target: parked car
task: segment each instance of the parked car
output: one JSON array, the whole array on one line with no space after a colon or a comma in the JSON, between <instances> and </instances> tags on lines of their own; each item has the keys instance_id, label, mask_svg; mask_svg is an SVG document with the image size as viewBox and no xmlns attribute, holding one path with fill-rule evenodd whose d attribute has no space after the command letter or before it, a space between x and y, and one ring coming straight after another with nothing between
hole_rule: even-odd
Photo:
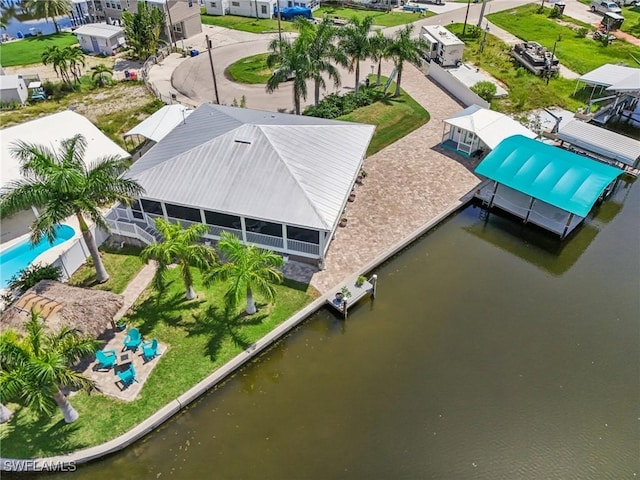
<instances>
[{"instance_id":1,"label":"parked car","mask_svg":"<svg viewBox=\"0 0 640 480\"><path fill-rule=\"evenodd\" d=\"M623 11L621 9L614 1L608 0L593 0L591 4L591 11L594 12L604 13L609 12L619 14Z\"/></svg>"}]
</instances>

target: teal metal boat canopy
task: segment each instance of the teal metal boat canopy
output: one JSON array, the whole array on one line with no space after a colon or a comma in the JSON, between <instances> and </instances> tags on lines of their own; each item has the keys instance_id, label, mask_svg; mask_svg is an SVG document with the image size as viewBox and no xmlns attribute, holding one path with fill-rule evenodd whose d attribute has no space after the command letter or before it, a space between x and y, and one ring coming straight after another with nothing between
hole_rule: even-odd
<instances>
[{"instance_id":1,"label":"teal metal boat canopy","mask_svg":"<svg viewBox=\"0 0 640 480\"><path fill-rule=\"evenodd\" d=\"M619 169L548 144L519 135L515 135L505 139L485 157L474 172L535 198L585 218L605 188L623 172Z\"/></svg>"}]
</instances>

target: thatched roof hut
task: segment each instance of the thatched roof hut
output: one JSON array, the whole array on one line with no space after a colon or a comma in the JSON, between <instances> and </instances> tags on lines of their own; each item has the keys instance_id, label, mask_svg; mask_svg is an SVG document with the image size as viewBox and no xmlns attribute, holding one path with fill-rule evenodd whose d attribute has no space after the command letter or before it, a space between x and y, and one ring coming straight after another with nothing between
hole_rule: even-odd
<instances>
[{"instance_id":1,"label":"thatched roof hut","mask_svg":"<svg viewBox=\"0 0 640 480\"><path fill-rule=\"evenodd\" d=\"M70 286L63 283L47 280L43 280L27 291L11 306L1 315L0 326L3 329L11 327L19 331L24 331L24 325L29 318L32 309L39 311L48 328L55 331L64 326L76 328L85 333L98 337L111 326L115 315L123 305L124 301L122 296L108 292Z\"/></svg>"}]
</instances>

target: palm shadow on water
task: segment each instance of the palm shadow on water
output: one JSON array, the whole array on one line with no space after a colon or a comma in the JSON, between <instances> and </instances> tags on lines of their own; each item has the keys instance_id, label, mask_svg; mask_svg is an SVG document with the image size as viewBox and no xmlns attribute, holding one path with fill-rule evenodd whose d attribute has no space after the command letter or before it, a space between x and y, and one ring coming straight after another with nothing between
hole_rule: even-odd
<instances>
[{"instance_id":1,"label":"palm shadow on water","mask_svg":"<svg viewBox=\"0 0 640 480\"><path fill-rule=\"evenodd\" d=\"M261 324L268 315L260 312L250 316L243 312L239 314L235 312L233 308L227 306L221 308L211 305L202 311L193 314L193 323L185 327L189 336L209 335L209 339L205 346L205 353L209 356L211 360L216 360L219 353L225 340L229 338L236 345L245 350L253 343L242 330L243 327Z\"/></svg>"}]
</instances>

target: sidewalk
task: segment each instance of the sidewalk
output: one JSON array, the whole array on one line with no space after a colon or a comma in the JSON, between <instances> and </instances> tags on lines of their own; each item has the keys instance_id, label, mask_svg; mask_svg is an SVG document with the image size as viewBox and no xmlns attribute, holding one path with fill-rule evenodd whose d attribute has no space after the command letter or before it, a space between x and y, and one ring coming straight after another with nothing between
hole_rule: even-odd
<instances>
[{"instance_id":1,"label":"sidewalk","mask_svg":"<svg viewBox=\"0 0 640 480\"><path fill-rule=\"evenodd\" d=\"M152 281L156 271L156 264L152 261L151 263L145 264L135 277L131 280L121 295L124 297L124 303L120 310L115 314L114 321L116 322L123 317L134 304L145 289L149 286Z\"/></svg>"}]
</instances>

